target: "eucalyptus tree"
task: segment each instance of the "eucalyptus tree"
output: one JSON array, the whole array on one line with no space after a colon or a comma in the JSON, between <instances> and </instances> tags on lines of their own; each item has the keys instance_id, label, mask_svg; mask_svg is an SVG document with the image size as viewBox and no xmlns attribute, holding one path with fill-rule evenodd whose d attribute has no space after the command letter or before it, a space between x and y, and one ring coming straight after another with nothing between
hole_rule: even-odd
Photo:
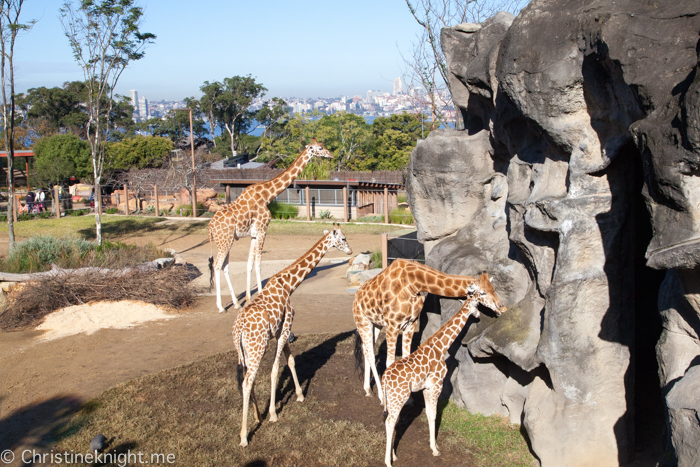
<instances>
[{"instance_id":1,"label":"eucalyptus tree","mask_svg":"<svg viewBox=\"0 0 700 467\"><path fill-rule=\"evenodd\" d=\"M405 0L408 9L420 27L420 31L409 55L403 57L405 66L407 67L406 80L410 88L414 91L421 87L426 91L422 98L419 93L410 93L417 99L419 104L427 104L431 110L432 118L431 129L437 128L441 122L446 121L445 112L453 104L449 92L449 84L447 67L440 40L441 29L463 23L480 23L501 10L516 14L531 0ZM460 116L457 111L458 125Z\"/></svg>"},{"instance_id":2,"label":"eucalyptus tree","mask_svg":"<svg viewBox=\"0 0 700 467\"><path fill-rule=\"evenodd\" d=\"M129 63L143 58L147 45L152 43L155 35L140 31L144 10L136 4L134 0L85 0L69 1L61 7L61 22L72 49L75 60L82 69L87 89L86 108L88 119L86 128L87 138L90 145L93 169L93 179L97 200L100 195L100 186L104 168L105 156L105 146L113 129L112 125L114 100L114 90L121 75ZM102 231L100 210L96 208L96 243L102 244Z\"/></svg>"},{"instance_id":3,"label":"eucalyptus tree","mask_svg":"<svg viewBox=\"0 0 700 467\"><path fill-rule=\"evenodd\" d=\"M17 37L20 32L30 30L35 21L20 23L19 19L23 4L23 0L1 0L0 5L0 85L2 89L2 100L3 136L8 164L7 169L7 185L8 193L7 216L9 240L10 248L14 247L15 241L13 220L14 194L14 151L16 110L15 99L14 58L14 48Z\"/></svg>"}]
</instances>

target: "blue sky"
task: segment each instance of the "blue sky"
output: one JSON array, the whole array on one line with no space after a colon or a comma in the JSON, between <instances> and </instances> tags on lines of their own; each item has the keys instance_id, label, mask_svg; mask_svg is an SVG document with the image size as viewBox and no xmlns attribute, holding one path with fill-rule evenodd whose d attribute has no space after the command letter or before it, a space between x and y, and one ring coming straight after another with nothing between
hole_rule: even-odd
<instances>
[{"instance_id":1,"label":"blue sky","mask_svg":"<svg viewBox=\"0 0 700 467\"><path fill-rule=\"evenodd\" d=\"M409 51L418 29L403 0L356 0L345 2L314 0L270 0L261 3L241 0L143 0L138 3L146 9L142 30L156 34L157 40L147 50L143 59L130 65L120 79L116 92L128 95L130 89L137 89L140 95L152 100L177 100L190 96L199 97L201 83L233 76L250 74L269 89L267 97L328 97L363 94L371 88L391 92L392 80L402 74L403 66L400 53ZM37 86L59 86L66 81L83 79L82 73L73 58L59 19L58 10L64 2L60 0L26 0L21 20L37 19L37 23L31 31L20 36L15 47L16 87L18 93Z\"/></svg>"}]
</instances>

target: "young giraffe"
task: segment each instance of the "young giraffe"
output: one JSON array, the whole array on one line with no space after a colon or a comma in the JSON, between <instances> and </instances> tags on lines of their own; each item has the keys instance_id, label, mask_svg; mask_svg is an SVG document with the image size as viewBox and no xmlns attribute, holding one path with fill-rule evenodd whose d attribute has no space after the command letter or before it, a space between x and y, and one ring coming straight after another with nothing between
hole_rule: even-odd
<instances>
[{"instance_id":1,"label":"young giraffe","mask_svg":"<svg viewBox=\"0 0 700 467\"><path fill-rule=\"evenodd\" d=\"M466 297L470 286L476 282L475 277L450 275L413 261L397 259L381 273L366 282L357 290L353 304L353 315L358 333L355 344L355 355L357 367L364 368L364 387L367 397L371 397L370 369L377 383L378 397L382 402L382 394L380 380L376 366L374 351L374 344L379 333L380 328L386 326L386 341L387 347L386 368L395 361L396 345L399 333L402 332L402 358L409 355L416 322L420 314L425 298L420 292L426 292L445 297Z\"/></svg>"},{"instance_id":2,"label":"young giraffe","mask_svg":"<svg viewBox=\"0 0 700 467\"><path fill-rule=\"evenodd\" d=\"M430 445L434 456L440 456L435 439L435 423L438 398L441 392L447 371L445 356L449 348L465 326L470 315L479 318L478 303L492 309L498 316L507 310L499 299L487 273L482 273L474 284L469 287L470 294L458 312L451 318L433 335L408 356L397 361L387 368L382 378L384 411L387 439L385 459L386 466L391 466L392 460L397 460L392 445L394 429L401 410L412 392L423 390L430 434Z\"/></svg>"},{"instance_id":3,"label":"young giraffe","mask_svg":"<svg viewBox=\"0 0 700 467\"><path fill-rule=\"evenodd\" d=\"M261 360L267 348L268 343L273 336L277 338L277 348L271 375L271 399L269 408L271 421L278 421L275 406L275 396L280 356L283 350L295 383L297 401L303 401L304 397L296 375L294 358L291 354L288 343L294 312L290 302L290 296L332 246L350 255L352 252L339 225L335 226L331 232L326 232L323 238L310 250L291 265L270 278L265 288L253 302L240 311L233 325L233 338L238 357L237 376L243 399L243 408L240 446L247 446L247 424L249 400L252 396L256 422L260 422L260 414L253 388L255 378Z\"/></svg>"},{"instance_id":4,"label":"young giraffe","mask_svg":"<svg viewBox=\"0 0 700 467\"><path fill-rule=\"evenodd\" d=\"M271 180L253 185L248 187L231 203L224 206L214 214L209 223L208 230L209 240L217 246L217 255L209 258L210 284L215 276L217 296L217 307L220 313L226 311L222 305L220 281L220 272L222 268L230 291L235 310L240 308L229 274L228 258L230 249L234 240L250 235L252 238L247 267L246 304L251 302L251 277L254 260L257 281L258 293L262 291L260 264L262 250L271 216L267 205L294 181L311 159L313 157L332 158L332 154L324 148L322 144L313 139L287 170Z\"/></svg>"}]
</instances>

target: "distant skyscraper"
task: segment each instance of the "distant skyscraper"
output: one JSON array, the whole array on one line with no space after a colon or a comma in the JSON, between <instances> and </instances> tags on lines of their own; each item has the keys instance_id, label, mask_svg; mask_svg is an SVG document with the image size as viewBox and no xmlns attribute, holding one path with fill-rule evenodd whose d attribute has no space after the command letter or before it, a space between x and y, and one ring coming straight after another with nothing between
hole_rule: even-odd
<instances>
[{"instance_id":1,"label":"distant skyscraper","mask_svg":"<svg viewBox=\"0 0 700 467\"><path fill-rule=\"evenodd\" d=\"M148 119L150 118L150 114L149 103L148 99L144 97L139 98L139 103L138 112L141 119Z\"/></svg>"},{"instance_id":2,"label":"distant skyscraper","mask_svg":"<svg viewBox=\"0 0 700 467\"><path fill-rule=\"evenodd\" d=\"M136 90L132 90L130 91L131 101L131 105L133 106L134 110L133 112L138 115L139 113L139 104L138 91Z\"/></svg>"},{"instance_id":3,"label":"distant skyscraper","mask_svg":"<svg viewBox=\"0 0 700 467\"><path fill-rule=\"evenodd\" d=\"M403 78L399 77L393 80L393 90L392 95L397 95L403 93L402 79Z\"/></svg>"}]
</instances>

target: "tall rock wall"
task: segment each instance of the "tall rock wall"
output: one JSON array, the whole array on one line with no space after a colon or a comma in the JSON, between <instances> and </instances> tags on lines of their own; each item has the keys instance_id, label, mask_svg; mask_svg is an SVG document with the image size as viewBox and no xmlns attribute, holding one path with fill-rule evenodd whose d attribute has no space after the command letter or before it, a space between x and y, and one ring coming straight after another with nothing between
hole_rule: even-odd
<instances>
[{"instance_id":1,"label":"tall rock wall","mask_svg":"<svg viewBox=\"0 0 700 467\"><path fill-rule=\"evenodd\" d=\"M659 294L664 328L657 348L661 383L667 398L673 446L687 446L699 430L696 397L685 394L690 382L676 387L698 358L700 276L696 271L700 258L700 75L698 71L700 4L690 0L674 2L565 0L533 1L516 17L502 12L481 24L442 29L442 44L447 60L452 96L467 129L435 131L413 151L407 181L408 197L417 223L419 239L426 243L427 264L450 273L472 275L484 269L490 272L509 311L497 320L484 317L469 329L455 357L458 364L450 376L452 398L472 411L503 414L526 428L533 449L543 466L603 466L625 464L634 453L635 326L639 308L655 304L639 303L642 269L635 267L635 242L645 242L648 267L669 271ZM423 336L428 336L457 311L457 303L444 299L431 312ZM634 209L643 197L649 216L640 216ZM652 223L649 239L640 234L642 223ZM679 459L689 450L676 447Z\"/></svg>"}]
</instances>

